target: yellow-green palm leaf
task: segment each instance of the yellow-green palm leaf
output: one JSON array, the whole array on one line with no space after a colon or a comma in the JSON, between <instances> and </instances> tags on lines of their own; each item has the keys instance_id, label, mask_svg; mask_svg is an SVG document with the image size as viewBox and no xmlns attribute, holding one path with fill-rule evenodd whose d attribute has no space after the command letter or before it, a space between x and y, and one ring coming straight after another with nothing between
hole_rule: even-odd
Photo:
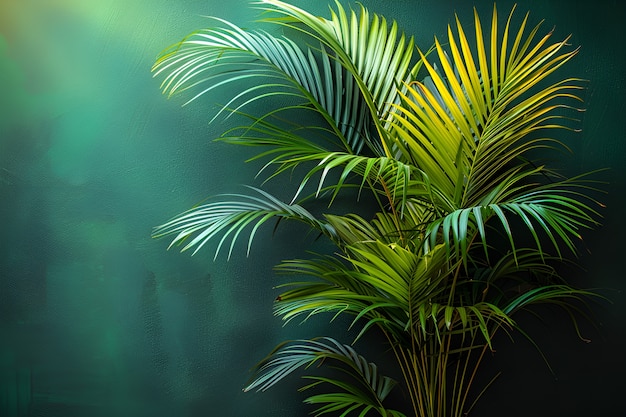
<instances>
[{"instance_id":1,"label":"yellow-green palm leaf","mask_svg":"<svg viewBox=\"0 0 626 417\"><path fill-rule=\"evenodd\" d=\"M513 243L512 232L509 226L512 217L522 218L540 246L537 230L544 231L560 252L560 239L571 250L581 228L595 223L592 217L595 213L585 201L571 197L587 186L581 179L563 181L555 176L545 167L528 163L525 157L531 151L565 147L548 135L552 129L571 129L559 111L572 108L568 102L579 100L575 93L580 89L580 80L572 78L554 80L550 75L574 56L578 50L568 48L567 39L550 44L551 33L537 39L538 25L526 34L526 17L516 33L512 32L510 15L501 36L498 32L497 12L494 7L490 36L485 39L481 22L476 12L474 21L476 44L473 49L458 18L456 22L456 35L449 25L445 44L435 40L436 62L431 62L421 53L428 76L424 82L415 81L410 84L401 104L396 106L393 130L403 160L415 165L429 178L432 188L444 196L448 204L428 228L432 245L442 240L464 254L467 243L478 232L486 248L485 222L495 216Z\"/></svg>"}]
</instances>

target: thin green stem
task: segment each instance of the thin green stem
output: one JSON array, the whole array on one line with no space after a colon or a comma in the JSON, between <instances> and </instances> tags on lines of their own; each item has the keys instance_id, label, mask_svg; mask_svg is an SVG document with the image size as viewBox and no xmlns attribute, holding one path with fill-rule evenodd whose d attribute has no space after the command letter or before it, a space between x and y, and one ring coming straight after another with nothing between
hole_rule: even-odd
<instances>
[{"instance_id":1,"label":"thin green stem","mask_svg":"<svg viewBox=\"0 0 626 417\"><path fill-rule=\"evenodd\" d=\"M418 399L415 397L418 391L417 382L412 376L416 374L411 371L410 362L406 359L406 354L400 345L395 342L391 337L388 332L381 328L391 347L404 379L413 410L416 416L418 415Z\"/></svg>"}]
</instances>

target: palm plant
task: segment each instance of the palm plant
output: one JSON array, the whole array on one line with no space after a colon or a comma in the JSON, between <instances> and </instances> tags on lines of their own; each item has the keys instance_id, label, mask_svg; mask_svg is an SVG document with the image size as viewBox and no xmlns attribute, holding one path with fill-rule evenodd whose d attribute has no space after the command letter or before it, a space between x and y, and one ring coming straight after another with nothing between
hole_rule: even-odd
<instances>
[{"instance_id":1,"label":"palm plant","mask_svg":"<svg viewBox=\"0 0 626 417\"><path fill-rule=\"evenodd\" d=\"M525 333L514 319L515 314L540 302L561 306L573 317L582 308L580 302L594 293L570 286L553 265L576 252L581 229L595 226L597 215L586 176L565 177L531 158L539 151L567 148L548 134L556 129L568 129L567 112L575 112L582 81L574 78L559 79L552 74L577 54L564 40L552 43L550 33L538 37L540 25L527 30L528 14L514 31L512 25L513 9L502 29L494 6L489 35L474 10L475 44L471 44L458 18L448 29L445 45L436 39L430 50L419 49L395 24L361 6L349 11L337 2L329 20L278 0L261 0L258 6L271 14L262 21L279 26L283 34L243 29L216 17L217 27L196 32L166 51L154 65L155 75L164 75L162 90L170 95L195 90L190 102L217 89L233 88L237 91L221 110L243 116L249 123L226 132L219 140L261 149L253 159L265 160L262 170L269 179L287 172L302 174L292 199L288 202L252 186L248 193L224 195L181 214L155 229L154 237L173 235L172 244L195 253L209 241L216 241L215 256L226 247L229 255L240 237L246 235L248 252L260 227L272 219L299 220L318 232L336 246L336 252L281 262L276 271L296 276L276 299L275 313L287 321L327 313L352 316L358 339L375 327L384 336L402 378L399 385L410 401L411 416L461 416L470 411L478 395L470 390L480 365L499 331ZM254 377L245 390L266 390L298 368L324 363L340 370L339 376L307 375L309 395L304 402L315 405L315 414L405 416L384 401L397 382L382 374L351 346L328 337L282 343L257 366ZM248 114L253 103L275 97L288 98L260 115ZM356 194L368 201L373 215L357 214L353 203L345 213L346 200ZM316 216L306 207L320 199L327 203L328 213Z\"/></svg>"}]
</instances>

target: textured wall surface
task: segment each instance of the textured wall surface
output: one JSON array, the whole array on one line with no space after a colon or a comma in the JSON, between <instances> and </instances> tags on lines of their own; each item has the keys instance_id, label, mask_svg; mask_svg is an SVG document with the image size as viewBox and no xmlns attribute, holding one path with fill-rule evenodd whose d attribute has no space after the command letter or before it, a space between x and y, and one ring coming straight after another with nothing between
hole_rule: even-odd
<instances>
[{"instance_id":1,"label":"textured wall surface","mask_svg":"<svg viewBox=\"0 0 626 417\"><path fill-rule=\"evenodd\" d=\"M244 0L185 0L1 0L0 13L0 417L40 416L44 417L165 416L283 417L308 414L290 383L263 394L241 393L251 367L281 339L330 333L324 320L304 328L284 327L271 313L275 281L271 268L280 259L298 255L315 243L288 229L257 241L249 259L240 254L213 262L210 251L192 257L166 250L167 242L150 239L151 228L214 193L238 191L239 185L252 183L258 165L243 165L248 151L210 141L228 127L228 122L207 125L216 104L225 100L216 96L181 109L182 99L165 100L149 70L160 50L206 23L202 15L216 15L247 26L256 15ZM626 192L624 120L626 61L624 52L626 12L621 1L518 1L518 14L531 10L531 23L545 18L544 30L555 28L556 38L572 33L572 43L583 48L564 72L588 80L579 133L568 134L567 143L575 153L563 165L577 172L610 166L611 170L598 176L609 182L602 228L584 235L588 252L583 252L575 279L581 286L611 288L612 305L600 304L596 308L601 330L583 329L593 342L581 343L571 326L557 321L533 324L534 333L554 368L556 378L546 369L540 356L522 340L502 340L489 371L503 370L502 376L473 412L474 416L623 416L626 328L621 236L626 236L623 208ZM471 4L465 1L367 0L362 4L395 20L426 49L435 35L442 36L455 11L471 26ZM291 2L327 16L326 1L301 0ZM481 16L489 16L492 2L478 2ZM512 1L498 2L500 13L509 12Z\"/></svg>"}]
</instances>

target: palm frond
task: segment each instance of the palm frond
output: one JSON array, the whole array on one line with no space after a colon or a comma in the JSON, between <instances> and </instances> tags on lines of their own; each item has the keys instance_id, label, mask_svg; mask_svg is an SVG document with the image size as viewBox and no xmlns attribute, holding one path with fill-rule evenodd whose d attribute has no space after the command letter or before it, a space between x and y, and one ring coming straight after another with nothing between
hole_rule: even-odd
<instances>
[{"instance_id":1,"label":"palm frond","mask_svg":"<svg viewBox=\"0 0 626 417\"><path fill-rule=\"evenodd\" d=\"M265 19L305 33L317 39L336 54L336 58L354 79L359 88L371 114L371 120L375 124L379 140L385 155L391 157L394 151L387 139L389 123L392 119L393 104L399 102L399 92L404 89L403 85L413 80L421 67L421 61L412 64L414 44L413 38L408 39L399 30L395 20L389 25L385 18L376 14L372 14L360 4L358 13L352 10L348 14L340 3L336 1L336 10L331 9L331 20L315 16L297 7L278 0L263 0L259 3L271 5L264 10L281 13L283 17ZM372 144L372 148L376 149L376 144Z\"/></svg>"},{"instance_id":2,"label":"palm frond","mask_svg":"<svg viewBox=\"0 0 626 417\"><path fill-rule=\"evenodd\" d=\"M388 415L382 403L388 395L396 383L392 378L379 373L378 368L374 363L369 362L355 351L351 346L342 344L334 339L327 337L309 340L299 340L281 343L262 361L255 367L253 380L245 387L244 391L258 390L265 391L295 371L301 368L309 369L314 365L329 364L348 376L350 381L314 376L304 377L316 381L302 388L303 391L324 383L340 389L340 392L315 395L309 397L304 401L313 404L325 404L316 410L316 415L321 415L332 411L343 410L353 411L361 409L361 415L365 416L370 410L376 410L382 415ZM401 416L397 411L395 415Z\"/></svg>"},{"instance_id":3,"label":"palm frond","mask_svg":"<svg viewBox=\"0 0 626 417\"><path fill-rule=\"evenodd\" d=\"M421 181L422 173L412 167L392 158L382 157L371 157L349 154L342 152L327 152L323 153L312 153L288 160L283 163L291 165L295 163L312 162L316 164L303 175L296 196L300 193L311 179L319 175L315 195L319 196L322 191L332 191L330 204L345 187L354 188L355 184L359 189L359 195L366 186L376 196L383 196L380 209L395 203L395 199L400 199L402 203L397 205L402 209L408 195L407 190L411 189L414 193L413 197L423 194L423 186L410 186ZM329 176L334 170L339 172L332 178L333 184L325 187L325 183Z\"/></svg>"},{"instance_id":4,"label":"palm frond","mask_svg":"<svg viewBox=\"0 0 626 417\"><path fill-rule=\"evenodd\" d=\"M246 229L250 227L247 249L249 251L257 231L264 223L273 218L283 218L301 221L331 238L334 236L334 231L326 222L319 220L299 204L287 204L266 192L253 187L247 187L259 194L258 197L242 194L226 194L219 196L228 200L205 204L192 209L155 228L153 232L153 237L161 237L169 235L175 235L169 247L177 245L183 245L182 252L194 247L194 254L204 246L208 241L219 238L215 256L216 258L225 242L230 239L228 254L229 258L239 237Z\"/></svg>"},{"instance_id":5,"label":"palm frond","mask_svg":"<svg viewBox=\"0 0 626 417\"><path fill-rule=\"evenodd\" d=\"M282 286L290 289L279 295L275 311L287 321L299 316L309 317L321 313L349 314L355 317L353 325L363 319L358 339L373 326L382 326L385 330L401 336L407 329L416 328L422 323L418 317L424 314L424 306L431 305L434 299L447 296L449 288L444 284L454 267L448 261L443 245L425 255L404 248L396 244L388 244L378 241L361 241L343 249L346 254L344 263L326 258L307 260L298 259L285 261L277 268L280 272L314 277L320 280L290 282Z\"/></svg>"},{"instance_id":6,"label":"palm frond","mask_svg":"<svg viewBox=\"0 0 626 417\"><path fill-rule=\"evenodd\" d=\"M397 109L393 128L403 157L424 172L437 190L446 195L451 207L429 225L425 249L442 240L467 262L467 247L478 232L486 251L485 223L492 217L497 218L515 251L511 225L513 217L522 219L541 249L539 230L543 231L560 254L562 245L574 251L579 228L595 224L594 217L598 214L588 204L581 202L573 188L585 186L573 180L542 185L539 177L551 175L546 168L526 163L524 157L529 151L565 146L558 141L534 133L554 129L569 129L558 110L573 108L560 102L564 100L579 100L575 93L580 88L578 79L570 78L543 85L548 76L571 59L578 50L566 51L567 39L550 45L550 34L534 42L539 25L524 36L525 22L514 36L512 47L508 49L511 15L500 39L497 28L497 14L494 7L491 37L485 43L480 20L475 12L476 44L477 57L473 54L460 21L456 19L457 36L449 26L447 40L450 56L439 41L434 44L441 70L422 55L429 82L412 82Z\"/></svg>"},{"instance_id":7,"label":"palm frond","mask_svg":"<svg viewBox=\"0 0 626 417\"><path fill-rule=\"evenodd\" d=\"M429 224L426 233L430 237L426 242L425 251L443 235L444 242L467 262L468 248L477 232L487 253L487 240L485 224L492 218L496 218L507 236L515 257L517 254L514 233L511 223L513 219L521 220L531 234L541 254L544 253L542 242L544 237L548 238L560 258L563 254L561 248L563 244L572 254L577 252L576 241L580 239L580 229L589 228L598 224L596 219L600 214L589 205L597 202L590 199L577 190L581 185L568 180L540 186L521 185L516 188L506 188L507 181L501 182L502 186L495 189L493 193L485 198L480 205L456 210ZM536 173L531 171L528 176Z\"/></svg>"},{"instance_id":8,"label":"palm frond","mask_svg":"<svg viewBox=\"0 0 626 417\"><path fill-rule=\"evenodd\" d=\"M360 152L369 128L369 113L352 78L346 74L346 70L334 59L332 53L323 48L316 52L309 48L303 49L293 40L259 31L246 31L223 19L214 18L221 26L194 33L162 54L153 67L155 77L166 74L161 86L164 92L171 95L194 89L200 89L187 103L219 88L223 89L234 84L238 86L240 91L231 97L214 118L218 117L224 111L239 112L256 101L278 96L299 100L298 107L311 109L324 118L333 131L334 136L345 149L352 152ZM294 106L290 104L257 117L261 120L267 119Z\"/></svg>"},{"instance_id":9,"label":"palm frond","mask_svg":"<svg viewBox=\"0 0 626 417\"><path fill-rule=\"evenodd\" d=\"M294 259L284 261L275 268L279 273L297 276L302 278L278 286L283 292L277 297L274 310L277 315L287 322L297 318L302 318L302 322L317 314L330 313L335 317L342 315L350 315L354 318L351 327L358 324L360 328L356 341L374 326L378 326L399 334L406 328L406 309L402 302L391 299L370 281L357 279L358 275L351 265L331 256L309 259Z\"/></svg>"},{"instance_id":10,"label":"palm frond","mask_svg":"<svg viewBox=\"0 0 626 417\"><path fill-rule=\"evenodd\" d=\"M482 337L483 342L478 342L474 335L472 344L464 345L459 350L480 348L485 344L492 349L492 339L496 329L504 327L510 328L514 327L514 322L509 314L494 304L486 302L479 302L474 304L460 305L441 304L437 303L421 304L416 311L416 316L420 323L416 326L425 341L429 338L429 332L433 332L440 344L444 334L457 334L470 335L478 332Z\"/></svg>"}]
</instances>

